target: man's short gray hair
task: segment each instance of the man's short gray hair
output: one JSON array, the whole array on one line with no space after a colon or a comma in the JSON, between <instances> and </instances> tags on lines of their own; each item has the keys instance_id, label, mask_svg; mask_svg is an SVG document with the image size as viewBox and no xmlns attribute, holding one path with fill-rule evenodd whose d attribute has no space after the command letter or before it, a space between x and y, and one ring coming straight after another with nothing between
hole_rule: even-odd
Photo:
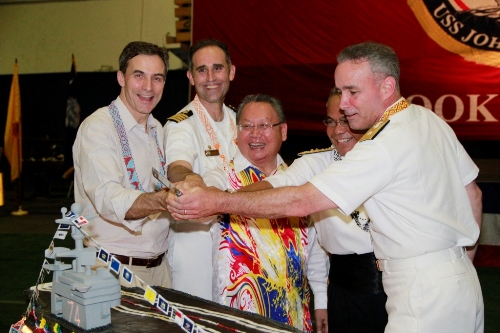
<instances>
[{"instance_id":1,"label":"man's short gray hair","mask_svg":"<svg viewBox=\"0 0 500 333\"><path fill-rule=\"evenodd\" d=\"M369 41L347 47L339 53L337 60L339 64L348 61L368 61L371 69L374 74L379 75L383 78L390 76L394 78L396 82L396 89L399 90L400 71L399 60L394 50L390 47L386 45L371 41Z\"/></svg>"},{"instance_id":2,"label":"man's short gray hair","mask_svg":"<svg viewBox=\"0 0 500 333\"><path fill-rule=\"evenodd\" d=\"M281 102L277 98L264 94L257 94L253 95L247 95L242 102L238 107L236 117L236 123L239 124L240 119L243 108L249 103L254 102L258 102L267 103L271 105L279 119L280 122L284 123L286 120L284 110Z\"/></svg>"}]
</instances>

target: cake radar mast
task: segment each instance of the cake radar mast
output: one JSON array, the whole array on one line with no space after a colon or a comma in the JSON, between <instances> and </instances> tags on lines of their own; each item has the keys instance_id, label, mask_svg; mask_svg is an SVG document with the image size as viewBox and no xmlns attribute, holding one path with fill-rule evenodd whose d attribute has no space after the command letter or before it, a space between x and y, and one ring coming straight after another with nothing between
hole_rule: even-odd
<instances>
[{"instance_id":1,"label":"cake radar mast","mask_svg":"<svg viewBox=\"0 0 500 333\"><path fill-rule=\"evenodd\" d=\"M61 208L62 218L55 220L55 223L71 227L71 235L75 242L75 249L60 247L51 247L45 250L45 257L53 260L53 264L45 264L43 268L53 271L53 277L51 297L51 312L55 315L64 319L84 329L91 329L111 324L111 307L120 305L120 281L104 266L92 271L91 267L96 264L96 247L84 247L83 243L84 235L77 222L82 210L82 204L74 203L71 207L72 214L67 214L67 208ZM71 264L64 263L63 258L74 258Z\"/></svg>"}]
</instances>

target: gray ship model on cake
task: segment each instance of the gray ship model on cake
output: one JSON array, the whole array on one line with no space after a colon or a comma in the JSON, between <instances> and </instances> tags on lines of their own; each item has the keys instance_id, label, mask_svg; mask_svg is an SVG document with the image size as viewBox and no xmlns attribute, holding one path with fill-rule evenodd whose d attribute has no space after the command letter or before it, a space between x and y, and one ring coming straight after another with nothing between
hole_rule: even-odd
<instances>
[{"instance_id":1,"label":"gray ship model on cake","mask_svg":"<svg viewBox=\"0 0 500 333\"><path fill-rule=\"evenodd\" d=\"M63 217L54 221L71 229L71 235L75 242L75 249L70 249L63 247L51 247L45 250L45 258L53 260L53 263L44 264L42 268L53 271L53 277L51 297L51 313L71 323L87 330L111 324L111 307L120 305L121 289L119 280L107 268L101 267L92 271L91 267L96 264L96 247L84 247L83 242L84 236L78 224L78 219L82 211L82 206L76 203L71 206L71 212L67 213L67 208L60 209ZM71 265L62 261L67 258L73 258Z\"/></svg>"}]
</instances>

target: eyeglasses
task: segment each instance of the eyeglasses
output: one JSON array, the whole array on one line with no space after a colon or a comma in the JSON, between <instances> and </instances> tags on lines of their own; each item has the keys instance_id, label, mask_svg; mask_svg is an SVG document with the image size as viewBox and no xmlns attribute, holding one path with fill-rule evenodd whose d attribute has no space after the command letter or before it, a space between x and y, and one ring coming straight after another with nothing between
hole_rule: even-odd
<instances>
[{"instance_id":1,"label":"eyeglasses","mask_svg":"<svg viewBox=\"0 0 500 333\"><path fill-rule=\"evenodd\" d=\"M347 119L344 117L341 118L337 121L329 117L328 117L323 120L324 125L325 125L329 127L336 127L337 125L338 124L343 127L347 127L349 125Z\"/></svg>"},{"instance_id":2,"label":"eyeglasses","mask_svg":"<svg viewBox=\"0 0 500 333\"><path fill-rule=\"evenodd\" d=\"M280 123L272 124L264 123L255 125L251 124L249 124L237 125L238 129L243 132L252 132L256 127L259 132L268 132L274 127L282 124L285 122L278 122Z\"/></svg>"}]
</instances>

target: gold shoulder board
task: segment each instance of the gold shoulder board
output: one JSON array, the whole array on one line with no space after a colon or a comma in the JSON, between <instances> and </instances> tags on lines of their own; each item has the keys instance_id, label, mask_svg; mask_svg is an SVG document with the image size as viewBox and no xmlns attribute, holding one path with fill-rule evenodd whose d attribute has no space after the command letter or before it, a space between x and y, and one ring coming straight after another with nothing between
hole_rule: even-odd
<instances>
[{"instance_id":1,"label":"gold shoulder board","mask_svg":"<svg viewBox=\"0 0 500 333\"><path fill-rule=\"evenodd\" d=\"M167 117L167 122L170 121L172 121L178 123L189 118L189 117L193 115L193 111L189 110L186 110L179 112L176 114L168 118Z\"/></svg>"},{"instance_id":2,"label":"gold shoulder board","mask_svg":"<svg viewBox=\"0 0 500 333\"><path fill-rule=\"evenodd\" d=\"M227 105L228 108L235 112L237 112L237 108L235 108L235 107L231 105Z\"/></svg>"},{"instance_id":3,"label":"gold shoulder board","mask_svg":"<svg viewBox=\"0 0 500 333\"><path fill-rule=\"evenodd\" d=\"M298 153L298 156L301 156L309 154L317 153L322 152L331 151L335 148L331 147L327 147L329 148L317 149L311 149L311 150Z\"/></svg>"},{"instance_id":4,"label":"gold shoulder board","mask_svg":"<svg viewBox=\"0 0 500 333\"><path fill-rule=\"evenodd\" d=\"M373 140L385 127L389 122L391 120L387 119L383 121L381 121L372 126L363 136L358 142L362 142L368 140Z\"/></svg>"}]
</instances>

